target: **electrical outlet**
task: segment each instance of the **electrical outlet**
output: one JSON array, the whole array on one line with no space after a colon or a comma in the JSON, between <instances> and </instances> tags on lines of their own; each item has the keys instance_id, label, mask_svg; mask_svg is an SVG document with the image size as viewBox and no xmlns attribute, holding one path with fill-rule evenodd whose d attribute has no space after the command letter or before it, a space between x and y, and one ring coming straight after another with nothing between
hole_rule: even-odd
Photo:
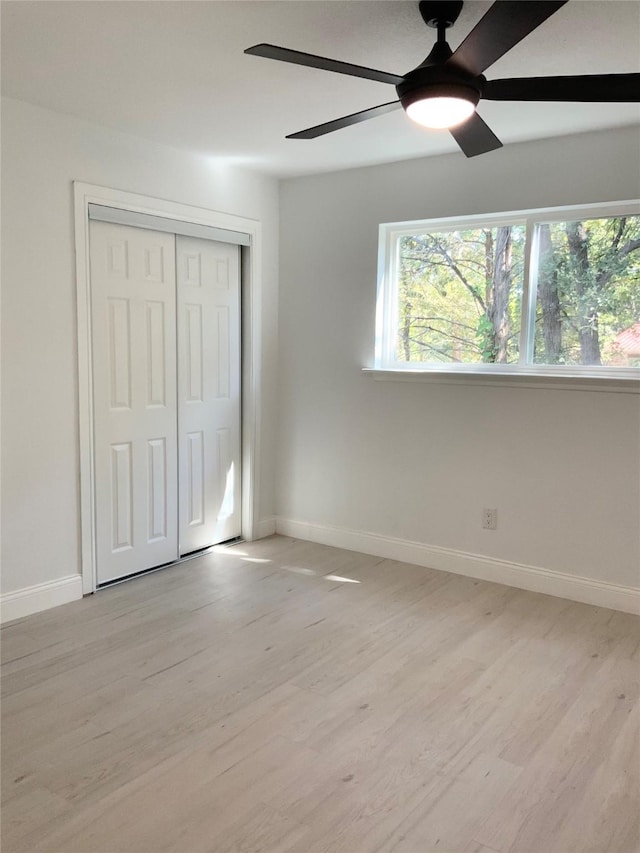
<instances>
[{"instance_id":1,"label":"electrical outlet","mask_svg":"<svg viewBox=\"0 0 640 853\"><path fill-rule=\"evenodd\" d=\"M482 513L482 529L495 530L497 527L497 508L483 508Z\"/></svg>"}]
</instances>

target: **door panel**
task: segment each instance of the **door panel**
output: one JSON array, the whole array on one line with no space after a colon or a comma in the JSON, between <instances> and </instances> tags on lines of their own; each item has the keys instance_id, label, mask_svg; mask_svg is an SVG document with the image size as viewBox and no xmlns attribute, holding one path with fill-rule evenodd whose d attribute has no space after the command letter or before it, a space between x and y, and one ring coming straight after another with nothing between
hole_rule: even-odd
<instances>
[{"instance_id":1,"label":"door panel","mask_svg":"<svg viewBox=\"0 0 640 853\"><path fill-rule=\"evenodd\" d=\"M179 520L180 553L184 554L241 535L240 470L240 300L239 247L207 240L176 236L178 323Z\"/></svg>"},{"instance_id":2,"label":"door panel","mask_svg":"<svg viewBox=\"0 0 640 853\"><path fill-rule=\"evenodd\" d=\"M169 234L95 221L90 221L94 410L94 451L98 584L177 559L177 453L175 236Z\"/></svg>"}]
</instances>

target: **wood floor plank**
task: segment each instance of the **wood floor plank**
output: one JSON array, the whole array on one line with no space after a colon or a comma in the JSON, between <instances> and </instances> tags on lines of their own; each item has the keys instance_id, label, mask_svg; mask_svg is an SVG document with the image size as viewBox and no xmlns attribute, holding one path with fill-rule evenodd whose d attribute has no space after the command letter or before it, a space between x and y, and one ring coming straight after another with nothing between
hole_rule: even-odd
<instances>
[{"instance_id":1,"label":"wood floor plank","mask_svg":"<svg viewBox=\"0 0 640 853\"><path fill-rule=\"evenodd\" d=\"M640 620L633 616L276 535L265 540L224 547L180 565L105 590L83 600L5 625L2 631L2 840L4 853L302 853L638 853L640 801Z\"/></svg>"},{"instance_id":2,"label":"wood floor plank","mask_svg":"<svg viewBox=\"0 0 640 853\"><path fill-rule=\"evenodd\" d=\"M565 834L565 828L576 810L584 807L593 777L607 760L629 717L638 708L639 674L636 666L629 661L610 658L602 663L598 671L585 682L583 689L549 736L525 767L518 782L499 804L474 837L479 841L506 851L534 851L541 845L555 844L554 839ZM640 766L640 756L636 746L618 766L618 771L624 774L629 789L633 791ZM582 834L584 827L579 827L579 837L574 837L566 850L585 850L590 842ZM606 787L595 805L597 820L605 820L606 811L604 807L608 793ZM637 808L626 817L630 825L637 819Z\"/></svg>"}]
</instances>

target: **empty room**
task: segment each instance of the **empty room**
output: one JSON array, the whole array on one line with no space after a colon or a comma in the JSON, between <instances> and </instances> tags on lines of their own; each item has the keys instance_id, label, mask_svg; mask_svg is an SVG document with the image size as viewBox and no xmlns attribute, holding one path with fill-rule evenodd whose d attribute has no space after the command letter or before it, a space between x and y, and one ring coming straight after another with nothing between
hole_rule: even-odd
<instances>
[{"instance_id":1,"label":"empty room","mask_svg":"<svg viewBox=\"0 0 640 853\"><path fill-rule=\"evenodd\" d=\"M640 853L640 1L623 0L1 0L2 347L1 826L5 853Z\"/></svg>"}]
</instances>

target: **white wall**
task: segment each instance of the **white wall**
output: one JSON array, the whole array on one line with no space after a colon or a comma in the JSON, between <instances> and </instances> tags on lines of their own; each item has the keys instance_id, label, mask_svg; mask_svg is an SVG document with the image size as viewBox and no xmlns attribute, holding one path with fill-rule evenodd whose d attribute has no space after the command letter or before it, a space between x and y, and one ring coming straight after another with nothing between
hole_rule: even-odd
<instances>
[{"instance_id":1,"label":"white wall","mask_svg":"<svg viewBox=\"0 0 640 853\"><path fill-rule=\"evenodd\" d=\"M201 157L187 154L13 100L2 99L2 257L3 298L2 371L2 484L3 488L2 529L3 594L74 575L80 571L78 408L72 180L77 180L261 220L263 224L263 386L264 392L262 466L260 473L260 518L274 515L275 382L277 308L278 186L276 180Z\"/></svg>"},{"instance_id":2,"label":"white wall","mask_svg":"<svg viewBox=\"0 0 640 853\"><path fill-rule=\"evenodd\" d=\"M378 223L622 199L640 196L640 139L636 128L510 146L471 161L458 154L283 181L281 189L280 332L279 384L281 391L278 474L279 530L305 532L321 541L355 543L366 539L342 536L339 531L359 531L631 587L640 587L640 398L636 395L574 391L377 382L360 371L373 363ZM499 526L495 532L480 529L480 511L482 506L498 507Z\"/></svg>"}]
</instances>

